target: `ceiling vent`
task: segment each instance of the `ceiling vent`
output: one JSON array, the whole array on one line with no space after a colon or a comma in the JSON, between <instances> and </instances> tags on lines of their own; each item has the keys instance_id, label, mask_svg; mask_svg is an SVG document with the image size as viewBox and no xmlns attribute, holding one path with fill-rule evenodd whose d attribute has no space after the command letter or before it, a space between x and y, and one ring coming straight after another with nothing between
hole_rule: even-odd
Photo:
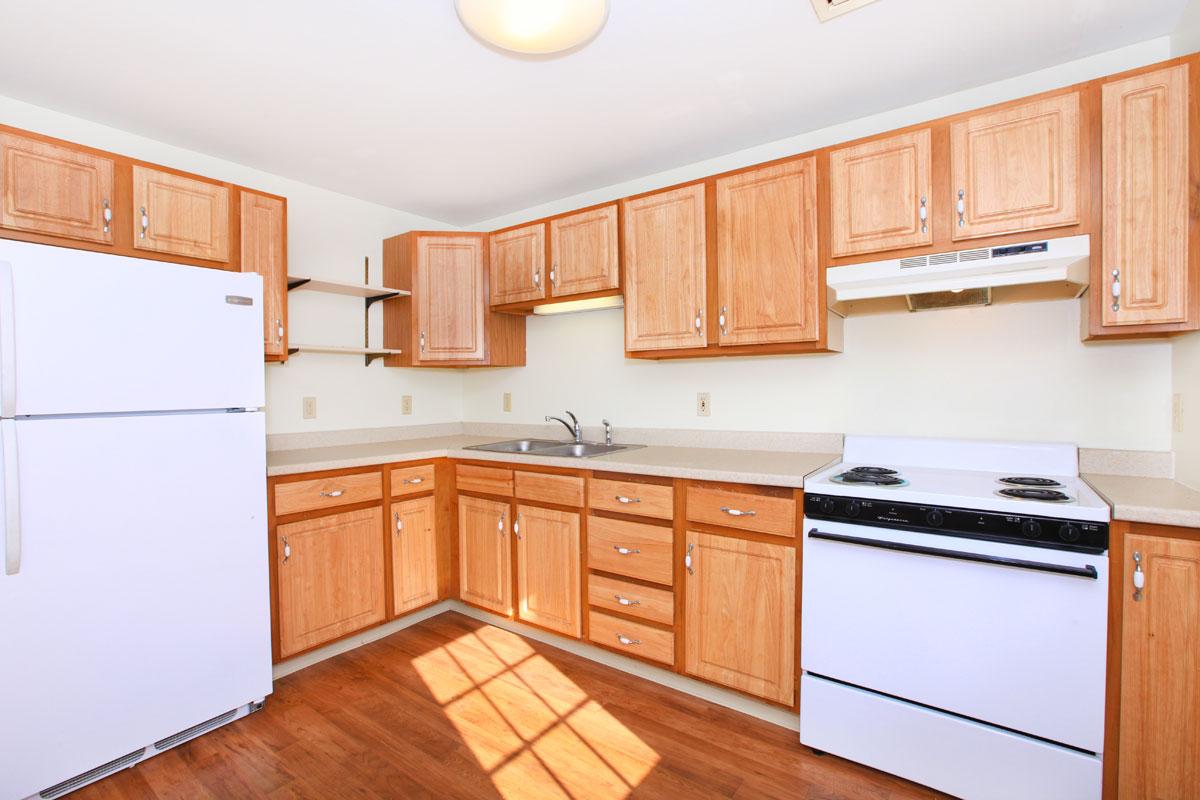
<instances>
[{"instance_id":1,"label":"ceiling vent","mask_svg":"<svg viewBox=\"0 0 1200 800\"><path fill-rule=\"evenodd\" d=\"M876 0L811 0L819 21L824 22L870 4Z\"/></svg>"}]
</instances>

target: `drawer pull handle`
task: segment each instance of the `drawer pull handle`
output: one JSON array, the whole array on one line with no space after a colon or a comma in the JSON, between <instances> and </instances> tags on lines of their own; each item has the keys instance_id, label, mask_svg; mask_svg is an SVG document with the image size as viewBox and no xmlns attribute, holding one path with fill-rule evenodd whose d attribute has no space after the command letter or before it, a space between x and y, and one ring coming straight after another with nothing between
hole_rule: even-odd
<instances>
[{"instance_id":1,"label":"drawer pull handle","mask_svg":"<svg viewBox=\"0 0 1200 800\"><path fill-rule=\"evenodd\" d=\"M402 479L402 484L411 485L420 485L423 481L423 477L415 477L411 478Z\"/></svg>"},{"instance_id":2,"label":"drawer pull handle","mask_svg":"<svg viewBox=\"0 0 1200 800\"><path fill-rule=\"evenodd\" d=\"M640 554L640 549L635 548L631 549L626 547L614 545L613 549L621 555Z\"/></svg>"},{"instance_id":3,"label":"drawer pull handle","mask_svg":"<svg viewBox=\"0 0 1200 800\"><path fill-rule=\"evenodd\" d=\"M750 517L756 516L756 511L752 510L741 510L725 506L721 506L719 510L733 517L751 516Z\"/></svg>"},{"instance_id":4,"label":"drawer pull handle","mask_svg":"<svg viewBox=\"0 0 1200 800\"><path fill-rule=\"evenodd\" d=\"M291 554L291 550L289 542L286 536L283 539L283 556L284 554L283 563L285 564L289 561Z\"/></svg>"},{"instance_id":5,"label":"drawer pull handle","mask_svg":"<svg viewBox=\"0 0 1200 800\"><path fill-rule=\"evenodd\" d=\"M693 559L692 552L694 548L694 543L689 543L686 552L684 562L685 567L688 573L694 575L693 564Z\"/></svg>"},{"instance_id":6,"label":"drawer pull handle","mask_svg":"<svg viewBox=\"0 0 1200 800\"><path fill-rule=\"evenodd\" d=\"M337 498L342 496L344 492L343 488L330 491L322 491L318 494L323 497Z\"/></svg>"},{"instance_id":7,"label":"drawer pull handle","mask_svg":"<svg viewBox=\"0 0 1200 800\"><path fill-rule=\"evenodd\" d=\"M140 209L141 218L140 221L141 225L139 238L145 239L149 224L149 220L146 208L143 205Z\"/></svg>"},{"instance_id":8,"label":"drawer pull handle","mask_svg":"<svg viewBox=\"0 0 1200 800\"><path fill-rule=\"evenodd\" d=\"M1142 565L1143 558L1140 551L1133 552L1133 559L1135 563L1135 568L1132 576L1132 580L1134 588L1133 599L1140 602L1143 598L1143 592L1145 585L1145 575Z\"/></svg>"},{"instance_id":9,"label":"drawer pull handle","mask_svg":"<svg viewBox=\"0 0 1200 800\"><path fill-rule=\"evenodd\" d=\"M617 593L614 597L620 606L629 606L640 605L640 600L626 598L618 594Z\"/></svg>"},{"instance_id":10,"label":"drawer pull handle","mask_svg":"<svg viewBox=\"0 0 1200 800\"><path fill-rule=\"evenodd\" d=\"M628 504L639 503L641 502L640 498L633 498L622 495L615 495L615 500L623 504Z\"/></svg>"},{"instance_id":11,"label":"drawer pull handle","mask_svg":"<svg viewBox=\"0 0 1200 800\"><path fill-rule=\"evenodd\" d=\"M513 524L513 531L515 535L518 540L522 540L522 537L520 533L520 522L521 518L519 512Z\"/></svg>"},{"instance_id":12,"label":"drawer pull handle","mask_svg":"<svg viewBox=\"0 0 1200 800\"><path fill-rule=\"evenodd\" d=\"M619 643L625 646L641 645L641 640L633 639L622 634L618 633L616 637Z\"/></svg>"},{"instance_id":13,"label":"drawer pull handle","mask_svg":"<svg viewBox=\"0 0 1200 800\"><path fill-rule=\"evenodd\" d=\"M394 513L395 527L395 531L398 536L403 530L403 522L401 516L398 511Z\"/></svg>"},{"instance_id":14,"label":"drawer pull handle","mask_svg":"<svg viewBox=\"0 0 1200 800\"><path fill-rule=\"evenodd\" d=\"M103 232L107 234L111 231L112 209L108 199L103 199L102 204Z\"/></svg>"}]
</instances>

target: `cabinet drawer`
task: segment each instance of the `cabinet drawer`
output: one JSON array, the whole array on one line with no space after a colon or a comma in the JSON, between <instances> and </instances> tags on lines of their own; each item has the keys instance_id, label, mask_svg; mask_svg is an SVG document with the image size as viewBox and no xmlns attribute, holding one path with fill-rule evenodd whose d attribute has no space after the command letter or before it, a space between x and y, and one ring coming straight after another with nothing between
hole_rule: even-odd
<instances>
[{"instance_id":1,"label":"cabinet drawer","mask_svg":"<svg viewBox=\"0 0 1200 800\"><path fill-rule=\"evenodd\" d=\"M392 468L390 475L390 480L392 496L401 496L430 491L435 488L434 466L430 464L416 466Z\"/></svg>"},{"instance_id":2,"label":"cabinet drawer","mask_svg":"<svg viewBox=\"0 0 1200 800\"><path fill-rule=\"evenodd\" d=\"M513 496L513 470L469 465L456 465L457 487L459 491L472 491L496 495Z\"/></svg>"},{"instance_id":3,"label":"cabinet drawer","mask_svg":"<svg viewBox=\"0 0 1200 800\"><path fill-rule=\"evenodd\" d=\"M381 473L371 472L310 480L276 484L275 490L276 516L382 499Z\"/></svg>"},{"instance_id":4,"label":"cabinet drawer","mask_svg":"<svg viewBox=\"0 0 1200 800\"><path fill-rule=\"evenodd\" d=\"M590 606L608 609L660 623L670 625L674 623L674 593L668 590L651 588L614 578L597 575L588 575L588 594Z\"/></svg>"},{"instance_id":5,"label":"cabinet drawer","mask_svg":"<svg viewBox=\"0 0 1200 800\"><path fill-rule=\"evenodd\" d=\"M694 486L688 488L687 501L687 516L689 520L699 522L789 537L794 537L795 517L795 501L791 498L783 498L719 489Z\"/></svg>"},{"instance_id":6,"label":"cabinet drawer","mask_svg":"<svg viewBox=\"0 0 1200 800\"><path fill-rule=\"evenodd\" d=\"M515 472L515 496L522 499L572 506L582 506L584 496L583 479L579 477L526 472Z\"/></svg>"},{"instance_id":7,"label":"cabinet drawer","mask_svg":"<svg viewBox=\"0 0 1200 800\"><path fill-rule=\"evenodd\" d=\"M616 649L666 664L674 664L674 632L660 630L644 624L621 619L592 610L589 614L589 640Z\"/></svg>"},{"instance_id":8,"label":"cabinet drawer","mask_svg":"<svg viewBox=\"0 0 1200 800\"><path fill-rule=\"evenodd\" d=\"M673 516L674 489L670 486L603 479L593 479L589 488L589 503L591 508L670 520Z\"/></svg>"},{"instance_id":9,"label":"cabinet drawer","mask_svg":"<svg viewBox=\"0 0 1200 800\"><path fill-rule=\"evenodd\" d=\"M588 519L588 565L590 569L614 573L665 585L673 585L672 555L673 533L671 528L592 516Z\"/></svg>"}]
</instances>

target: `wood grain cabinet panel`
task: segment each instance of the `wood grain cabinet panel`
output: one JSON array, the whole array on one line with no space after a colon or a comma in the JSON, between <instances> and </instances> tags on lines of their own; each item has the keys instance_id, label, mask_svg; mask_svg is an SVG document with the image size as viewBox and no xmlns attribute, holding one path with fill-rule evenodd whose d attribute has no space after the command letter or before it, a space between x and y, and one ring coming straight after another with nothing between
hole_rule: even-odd
<instances>
[{"instance_id":1,"label":"wood grain cabinet panel","mask_svg":"<svg viewBox=\"0 0 1200 800\"><path fill-rule=\"evenodd\" d=\"M8 133L0 133L0 226L7 228L86 241L113 244L112 230L114 163L112 159L79 150Z\"/></svg>"},{"instance_id":2,"label":"wood grain cabinet panel","mask_svg":"<svg viewBox=\"0 0 1200 800\"><path fill-rule=\"evenodd\" d=\"M276 538L280 655L284 658L382 621L385 615L384 548L381 532L382 508L372 508L276 526Z\"/></svg>"},{"instance_id":3,"label":"wood grain cabinet panel","mask_svg":"<svg viewBox=\"0 0 1200 800\"><path fill-rule=\"evenodd\" d=\"M594 478L589 483L588 500L590 508L668 520L673 519L674 509L674 488L669 485L650 484L628 481Z\"/></svg>"},{"instance_id":4,"label":"wood grain cabinet panel","mask_svg":"<svg viewBox=\"0 0 1200 800\"><path fill-rule=\"evenodd\" d=\"M310 511L382 499L382 476L378 471L330 477L277 483L275 487L276 515L282 515Z\"/></svg>"},{"instance_id":5,"label":"wood grain cabinet panel","mask_svg":"<svg viewBox=\"0 0 1200 800\"><path fill-rule=\"evenodd\" d=\"M553 296L561 296L615 289L619 287L619 253L618 248L617 207L613 204L557 218L550 222L550 250L551 254L550 289Z\"/></svg>"},{"instance_id":6,"label":"wood grain cabinet panel","mask_svg":"<svg viewBox=\"0 0 1200 800\"><path fill-rule=\"evenodd\" d=\"M705 189L702 183L673 190L623 201L624 211L625 317L626 349L630 351L702 347L707 345L707 263Z\"/></svg>"},{"instance_id":7,"label":"wood grain cabinet panel","mask_svg":"<svg viewBox=\"0 0 1200 800\"><path fill-rule=\"evenodd\" d=\"M394 613L398 615L434 602L438 599L436 507L433 496L429 496L391 504L393 600Z\"/></svg>"},{"instance_id":8,"label":"wood grain cabinet panel","mask_svg":"<svg viewBox=\"0 0 1200 800\"><path fill-rule=\"evenodd\" d=\"M689 486L687 490L687 518L692 521L789 537L794 537L796 504L793 498L778 497L703 486Z\"/></svg>"},{"instance_id":9,"label":"wood grain cabinet panel","mask_svg":"<svg viewBox=\"0 0 1200 800\"><path fill-rule=\"evenodd\" d=\"M720 345L736 345L815 341L820 336L820 275L817 248L816 160L811 157L721 178L716 181L719 320Z\"/></svg>"},{"instance_id":10,"label":"wood grain cabinet panel","mask_svg":"<svg viewBox=\"0 0 1200 800\"><path fill-rule=\"evenodd\" d=\"M686 543L692 558L692 573L686 576L685 627L686 672L785 705L793 704L795 689L795 582L796 556L794 548L690 531Z\"/></svg>"},{"instance_id":11,"label":"wood grain cabinet panel","mask_svg":"<svg viewBox=\"0 0 1200 800\"><path fill-rule=\"evenodd\" d=\"M418 240L413 295L416 311L418 361L482 360L485 356L485 283L483 242L481 236L423 236Z\"/></svg>"},{"instance_id":12,"label":"wood grain cabinet panel","mask_svg":"<svg viewBox=\"0 0 1200 800\"><path fill-rule=\"evenodd\" d=\"M514 475L514 493L516 498L546 503L571 506L582 506L584 502L584 479L578 476L516 471Z\"/></svg>"},{"instance_id":13,"label":"wood grain cabinet panel","mask_svg":"<svg viewBox=\"0 0 1200 800\"><path fill-rule=\"evenodd\" d=\"M1133 600L1131 587L1123 600L1122 631L1119 773L1119 797L1123 800L1151 800L1200 797L1200 722L1196 716L1200 705L1200 674L1195 659L1200 650L1200 541L1131 534L1124 539L1124 551L1130 565L1135 552L1141 556L1145 582L1141 600Z\"/></svg>"},{"instance_id":14,"label":"wood grain cabinet panel","mask_svg":"<svg viewBox=\"0 0 1200 800\"><path fill-rule=\"evenodd\" d=\"M512 496L514 492L514 478L512 470L467 464L457 464L456 469L456 482L458 490L463 490L505 496Z\"/></svg>"},{"instance_id":15,"label":"wood grain cabinet panel","mask_svg":"<svg viewBox=\"0 0 1200 800\"><path fill-rule=\"evenodd\" d=\"M1080 95L1074 92L967 117L950 125L950 148L953 214L952 237L957 240L1076 224L1080 221Z\"/></svg>"},{"instance_id":16,"label":"wood grain cabinet panel","mask_svg":"<svg viewBox=\"0 0 1200 800\"><path fill-rule=\"evenodd\" d=\"M545 298L546 294L546 224L540 223L489 235L490 261L490 304L495 305Z\"/></svg>"},{"instance_id":17,"label":"wood grain cabinet panel","mask_svg":"<svg viewBox=\"0 0 1200 800\"><path fill-rule=\"evenodd\" d=\"M511 520L508 503L460 495L458 502L460 581L460 599L506 616L512 612L511 553L510 532Z\"/></svg>"},{"instance_id":18,"label":"wood grain cabinet panel","mask_svg":"<svg viewBox=\"0 0 1200 800\"><path fill-rule=\"evenodd\" d=\"M1104 84L1102 88L1103 249L1102 283L1091 290L1101 292L1102 325L1113 326L1187 322L1190 294L1188 252L1189 219L1188 154L1189 65L1184 64Z\"/></svg>"},{"instance_id":19,"label":"wood grain cabinet panel","mask_svg":"<svg viewBox=\"0 0 1200 800\"><path fill-rule=\"evenodd\" d=\"M933 244L932 221L935 203L932 194L931 159L931 130L926 128L832 150L830 154L831 230L831 250L835 258Z\"/></svg>"},{"instance_id":20,"label":"wood grain cabinet panel","mask_svg":"<svg viewBox=\"0 0 1200 800\"><path fill-rule=\"evenodd\" d=\"M589 639L598 644L647 659L669 665L674 664L674 633L640 623L592 610L589 614Z\"/></svg>"},{"instance_id":21,"label":"wood grain cabinet panel","mask_svg":"<svg viewBox=\"0 0 1200 800\"><path fill-rule=\"evenodd\" d=\"M518 618L578 639L582 632L580 577L580 514L524 505L518 505L514 530L517 541Z\"/></svg>"},{"instance_id":22,"label":"wood grain cabinet panel","mask_svg":"<svg viewBox=\"0 0 1200 800\"><path fill-rule=\"evenodd\" d=\"M241 271L255 272L263 277L264 353L285 360L287 356L287 298L286 219L285 200L242 190L240 194L241 242Z\"/></svg>"},{"instance_id":23,"label":"wood grain cabinet panel","mask_svg":"<svg viewBox=\"0 0 1200 800\"><path fill-rule=\"evenodd\" d=\"M588 576L588 592L589 604L594 607L613 611L671 626L674 621L674 594L671 590L653 588L614 578L593 574Z\"/></svg>"},{"instance_id":24,"label":"wood grain cabinet panel","mask_svg":"<svg viewBox=\"0 0 1200 800\"><path fill-rule=\"evenodd\" d=\"M393 468L390 473L390 483L392 496L395 497L432 491L435 487L435 469L433 463L414 466Z\"/></svg>"},{"instance_id":25,"label":"wood grain cabinet panel","mask_svg":"<svg viewBox=\"0 0 1200 800\"><path fill-rule=\"evenodd\" d=\"M673 531L669 527L591 516L588 527L588 562L589 568L665 585L673 585Z\"/></svg>"},{"instance_id":26,"label":"wood grain cabinet panel","mask_svg":"<svg viewBox=\"0 0 1200 800\"><path fill-rule=\"evenodd\" d=\"M193 258L225 262L229 261L229 191L228 187L142 166L136 164L133 168L133 240L135 248Z\"/></svg>"}]
</instances>

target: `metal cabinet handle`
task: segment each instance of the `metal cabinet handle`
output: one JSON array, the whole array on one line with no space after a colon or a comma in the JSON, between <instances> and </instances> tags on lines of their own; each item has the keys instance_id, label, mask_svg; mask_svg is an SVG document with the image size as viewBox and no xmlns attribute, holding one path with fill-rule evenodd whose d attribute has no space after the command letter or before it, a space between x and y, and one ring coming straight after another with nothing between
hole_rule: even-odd
<instances>
[{"instance_id":1,"label":"metal cabinet handle","mask_svg":"<svg viewBox=\"0 0 1200 800\"><path fill-rule=\"evenodd\" d=\"M283 563L285 564L289 561L291 554L291 550L289 542L287 537L285 536L282 541L283 541Z\"/></svg>"},{"instance_id":2,"label":"metal cabinet handle","mask_svg":"<svg viewBox=\"0 0 1200 800\"><path fill-rule=\"evenodd\" d=\"M927 226L928 211L927 204L927 198L923 195L920 199L919 217L921 224L921 232L926 233L928 229Z\"/></svg>"},{"instance_id":3,"label":"metal cabinet handle","mask_svg":"<svg viewBox=\"0 0 1200 800\"><path fill-rule=\"evenodd\" d=\"M557 289L559 284L558 279L558 274L557 261L552 266L549 275L552 287Z\"/></svg>"},{"instance_id":4,"label":"metal cabinet handle","mask_svg":"<svg viewBox=\"0 0 1200 800\"><path fill-rule=\"evenodd\" d=\"M395 527L395 531L398 536L403 530L403 521L399 512L394 512Z\"/></svg>"},{"instance_id":5,"label":"metal cabinet handle","mask_svg":"<svg viewBox=\"0 0 1200 800\"><path fill-rule=\"evenodd\" d=\"M1140 602L1143 598L1143 591L1145 587L1145 575L1142 564L1142 554L1138 551L1134 551L1133 558L1135 565L1132 580L1134 588L1133 599Z\"/></svg>"},{"instance_id":6,"label":"metal cabinet handle","mask_svg":"<svg viewBox=\"0 0 1200 800\"><path fill-rule=\"evenodd\" d=\"M501 512L498 522L498 530L502 535L505 530L505 513Z\"/></svg>"},{"instance_id":7,"label":"metal cabinet handle","mask_svg":"<svg viewBox=\"0 0 1200 800\"><path fill-rule=\"evenodd\" d=\"M277 318L276 323L277 341L282 342L283 337L284 333L284 327L281 319Z\"/></svg>"},{"instance_id":8,"label":"metal cabinet handle","mask_svg":"<svg viewBox=\"0 0 1200 800\"><path fill-rule=\"evenodd\" d=\"M103 232L107 234L110 232L111 223L113 215L109 200L105 198L102 202L102 217L104 222L103 227Z\"/></svg>"},{"instance_id":9,"label":"metal cabinet handle","mask_svg":"<svg viewBox=\"0 0 1200 800\"><path fill-rule=\"evenodd\" d=\"M542 269L539 265L534 271L532 277L533 283L536 288L541 288L541 273Z\"/></svg>"},{"instance_id":10,"label":"metal cabinet handle","mask_svg":"<svg viewBox=\"0 0 1200 800\"><path fill-rule=\"evenodd\" d=\"M144 206L140 208L141 218L141 225L140 238L145 240L149 222L147 211Z\"/></svg>"},{"instance_id":11,"label":"metal cabinet handle","mask_svg":"<svg viewBox=\"0 0 1200 800\"><path fill-rule=\"evenodd\" d=\"M424 353L426 349L426 340L425 333L423 330L419 332L419 348L420 352Z\"/></svg>"},{"instance_id":12,"label":"metal cabinet handle","mask_svg":"<svg viewBox=\"0 0 1200 800\"><path fill-rule=\"evenodd\" d=\"M613 549L621 555L640 554L640 549L635 548L633 549L622 546L613 545Z\"/></svg>"},{"instance_id":13,"label":"metal cabinet handle","mask_svg":"<svg viewBox=\"0 0 1200 800\"><path fill-rule=\"evenodd\" d=\"M622 634L618 633L616 637L619 643L626 646L640 645L642 641L630 638Z\"/></svg>"},{"instance_id":14,"label":"metal cabinet handle","mask_svg":"<svg viewBox=\"0 0 1200 800\"><path fill-rule=\"evenodd\" d=\"M337 489L330 491L320 491L319 495L323 497L327 497L336 498L341 496L345 493L343 489Z\"/></svg>"},{"instance_id":15,"label":"metal cabinet handle","mask_svg":"<svg viewBox=\"0 0 1200 800\"><path fill-rule=\"evenodd\" d=\"M1112 279L1111 293L1112 299L1112 311L1117 312L1120 308L1120 300L1122 293L1122 287L1120 279L1120 269L1113 269L1111 273Z\"/></svg>"},{"instance_id":16,"label":"metal cabinet handle","mask_svg":"<svg viewBox=\"0 0 1200 800\"><path fill-rule=\"evenodd\" d=\"M640 600L626 598L618 594L613 596L620 606L629 606L640 605Z\"/></svg>"},{"instance_id":17,"label":"metal cabinet handle","mask_svg":"<svg viewBox=\"0 0 1200 800\"><path fill-rule=\"evenodd\" d=\"M614 498L616 501L622 504L627 504L640 503L642 499L638 498L632 498L627 496L621 495L615 495Z\"/></svg>"},{"instance_id":18,"label":"metal cabinet handle","mask_svg":"<svg viewBox=\"0 0 1200 800\"><path fill-rule=\"evenodd\" d=\"M727 325L728 313L727 306L723 305L720 310L718 319L721 335L728 335Z\"/></svg>"},{"instance_id":19,"label":"metal cabinet handle","mask_svg":"<svg viewBox=\"0 0 1200 800\"><path fill-rule=\"evenodd\" d=\"M423 478L418 476L418 477L402 479L402 484L411 485L418 485L423 482Z\"/></svg>"},{"instance_id":20,"label":"metal cabinet handle","mask_svg":"<svg viewBox=\"0 0 1200 800\"><path fill-rule=\"evenodd\" d=\"M719 510L733 517L751 516L750 517L756 516L756 510L741 510L725 506L721 506Z\"/></svg>"},{"instance_id":21,"label":"metal cabinet handle","mask_svg":"<svg viewBox=\"0 0 1200 800\"><path fill-rule=\"evenodd\" d=\"M957 202L956 207L958 218L958 225L960 228L965 226L965 192L963 189L959 189L957 193Z\"/></svg>"},{"instance_id":22,"label":"metal cabinet handle","mask_svg":"<svg viewBox=\"0 0 1200 800\"><path fill-rule=\"evenodd\" d=\"M688 573L694 575L693 564L693 558L692 554L694 547L694 543L689 543L686 552L684 562L685 567Z\"/></svg>"},{"instance_id":23,"label":"metal cabinet handle","mask_svg":"<svg viewBox=\"0 0 1200 800\"><path fill-rule=\"evenodd\" d=\"M520 533L520 526L521 518L520 514L518 514L513 524L513 531L515 535L518 540L522 540L522 537Z\"/></svg>"},{"instance_id":24,"label":"metal cabinet handle","mask_svg":"<svg viewBox=\"0 0 1200 800\"><path fill-rule=\"evenodd\" d=\"M694 327L697 336L703 336L702 322L703 318L703 310L698 308L695 315L694 322Z\"/></svg>"}]
</instances>

